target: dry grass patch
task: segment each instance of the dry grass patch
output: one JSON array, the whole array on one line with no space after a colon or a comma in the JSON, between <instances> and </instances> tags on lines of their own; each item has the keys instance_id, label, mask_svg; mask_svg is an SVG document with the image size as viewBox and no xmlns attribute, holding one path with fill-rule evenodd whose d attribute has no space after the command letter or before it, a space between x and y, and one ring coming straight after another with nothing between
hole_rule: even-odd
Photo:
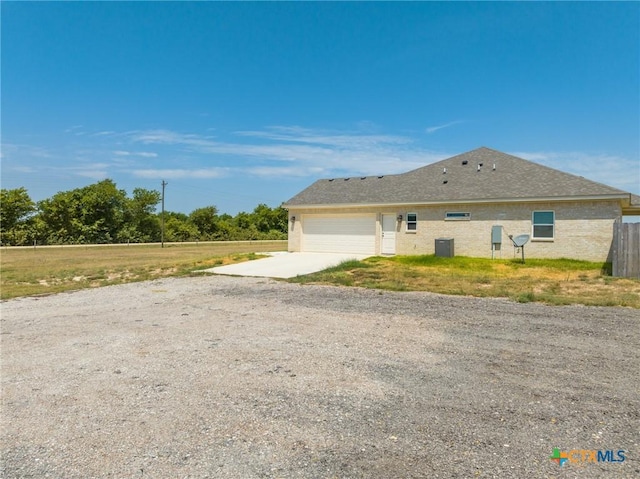
<instances>
[{"instance_id":1,"label":"dry grass patch","mask_svg":"<svg viewBox=\"0 0 640 479\"><path fill-rule=\"evenodd\" d=\"M625 306L640 308L640 281L626 278L612 278L609 274L611 265L564 259L551 260L529 259L524 265L518 260L496 260L462 257L442 258L430 255L422 256L373 257L362 261L350 261L321 272L293 279L293 281L303 283L329 283L399 291L429 291L437 293L483 297L507 297L522 302L538 301L556 305L575 304L610 306Z\"/></svg>"},{"instance_id":2,"label":"dry grass patch","mask_svg":"<svg viewBox=\"0 0 640 479\"><path fill-rule=\"evenodd\" d=\"M276 251L286 249L286 243L275 241L271 242L235 243L209 243L159 246L153 245L70 247L4 248L0 251L1 267L0 298L5 299L22 296L44 294L173 276L189 275L196 270L258 258L257 251Z\"/></svg>"}]
</instances>

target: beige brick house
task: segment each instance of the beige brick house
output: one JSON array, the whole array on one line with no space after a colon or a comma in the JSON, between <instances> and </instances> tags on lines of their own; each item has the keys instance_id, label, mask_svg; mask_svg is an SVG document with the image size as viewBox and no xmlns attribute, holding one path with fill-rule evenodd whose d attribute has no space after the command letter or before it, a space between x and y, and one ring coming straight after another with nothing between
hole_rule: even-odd
<instances>
[{"instance_id":1,"label":"beige brick house","mask_svg":"<svg viewBox=\"0 0 640 479\"><path fill-rule=\"evenodd\" d=\"M435 254L436 240L453 239L454 255L513 258L515 249L509 236L529 235L530 239L525 248L527 257L570 258L597 261L610 260L614 222L624 215L640 215L640 197L618 189L483 147L403 174L360 177L324 179L317 181L284 204L289 211L289 251L338 252L375 255L384 254Z\"/></svg>"}]
</instances>

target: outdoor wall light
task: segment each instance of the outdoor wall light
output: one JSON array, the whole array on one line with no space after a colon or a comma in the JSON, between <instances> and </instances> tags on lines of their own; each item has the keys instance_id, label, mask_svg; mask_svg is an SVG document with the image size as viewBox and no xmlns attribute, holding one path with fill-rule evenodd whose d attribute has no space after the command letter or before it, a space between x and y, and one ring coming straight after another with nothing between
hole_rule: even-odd
<instances>
[{"instance_id":1,"label":"outdoor wall light","mask_svg":"<svg viewBox=\"0 0 640 479\"><path fill-rule=\"evenodd\" d=\"M402 221L403 217L403 215L402 214L398 214L397 219L397 221Z\"/></svg>"}]
</instances>

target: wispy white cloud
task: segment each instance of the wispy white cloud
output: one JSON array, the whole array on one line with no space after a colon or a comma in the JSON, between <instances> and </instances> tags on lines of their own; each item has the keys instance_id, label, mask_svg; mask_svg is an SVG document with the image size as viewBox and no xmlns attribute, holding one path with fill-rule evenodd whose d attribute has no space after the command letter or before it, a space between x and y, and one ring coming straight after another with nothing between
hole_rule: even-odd
<instances>
[{"instance_id":1,"label":"wispy white cloud","mask_svg":"<svg viewBox=\"0 0 640 479\"><path fill-rule=\"evenodd\" d=\"M274 126L262 131L237 131L236 135L248 137L262 138L268 140L321 145L338 148L372 147L378 145L406 145L413 141L406 137L394 135L379 135L344 133L335 134L321 132L296 126Z\"/></svg>"},{"instance_id":2,"label":"wispy white cloud","mask_svg":"<svg viewBox=\"0 0 640 479\"><path fill-rule=\"evenodd\" d=\"M105 170L95 169L74 169L73 174L77 176L89 178L95 180L100 180L105 179L109 177L109 173Z\"/></svg>"},{"instance_id":3,"label":"wispy white cloud","mask_svg":"<svg viewBox=\"0 0 640 479\"><path fill-rule=\"evenodd\" d=\"M101 180L109 177L109 169L111 165L109 163L97 162L89 162L71 166L65 165L61 166L51 165L44 165L36 170L32 169L34 173L41 174L45 172L50 175L76 176L80 177L89 178L95 180Z\"/></svg>"},{"instance_id":4,"label":"wispy white cloud","mask_svg":"<svg viewBox=\"0 0 640 479\"><path fill-rule=\"evenodd\" d=\"M314 168L298 167L267 166L266 166L260 166L256 167L252 167L241 170L246 173L253 176L273 178L294 177L304 177L325 174L325 169L318 167Z\"/></svg>"},{"instance_id":5,"label":"wispy white cloud","mask_svg":"<svg viewBox=\"0 0 640 479\"><path fill-rule=\"evenodd\" d=\"M206 155L209 161L223 161L228 165L233 157L238 159L234 166L224 170L224 175L246 174L263 177L288 177L349 176L402 173L448 157L458 152L431 151L417 145L413 139L405 136L350 132L332 132L293 126L273 126L260 130L246 130L234 132L236 138L243 138L248 141L222 141L210 136L180 133L167 130L141 131L131 135L133 143L169 145L197 154ZM637 180L640 166L632 159L609 155L601 155L579 152L517 152L516 155L629 191L638 192ZM221 174L219 169L138 170L157 178L171 174L190 178L217 177ZM459 120L427 129L432 132L464 122Z\"/></svg>"},{"instance_id":6,"label":"wispy white cloud","mask_svg":"<svg viewBox=\"0 0 640 479\"><path fill-rule=\"evenodd\" d=\"M462 120L456 120L458 121L454 121L443 124L425 128L426 133L431 134L442 129L448 128L450 127L465 122Z\"/></svg>"},{"instance_id":7,"label":"wispy white cloud","mask_svg":"<svg viewBox=\"0 0 640 479\"><path fill-rule=\"evenodd\" d=\"M306 170L308 176L313 176L322 171L329 175L391 174L409 170L446 157L446 154L436 153L415 147L411 138L395 135L376 135L352 133L335 133L308 129L296 126L273 126L264 130L235 132L236 137L246 138L250 141L242 142L218 141L212 137L174 132L169 130L133 131L129 136L132 142L145 144L170 145L187 152L210 155L228 162L230 157L236 157L244 164L259 161L260 165L254 166L254 171L259 171L261 175L267 175L272 168L275 174L299 176ZM293 163L285 168L276 164L280 162Z\"/></svg>"},{"instance_id":8,"label":"wispy white cloud","mask_svg":"<svg viewBox=\"0 0 640 479\"><path fill-rule=\"evenodd\" d=\"M87 161L89 162L82 161L80 164L71 166L50 166L47 168L49 171L64 172L77 176L88 178L95 180L101 180L109 177L109 169L111 165L106 162L95 162Z\"/></svg>"},{"instance_id":9,"label":"wispy white cloud","mask_svg":"<svg viewBox=\"0 0 640 479\"><path fill-rule=\"evenodd\" d=\"M314 129L297 126L271 126L263 129L236 131L226 135L218 131L215 137L207 132L200 134L159 129L87 135L82 139L56 148L17 144L1 144L3 171L37 175L44 171L63 175L87 177L97 179L127 175L138 178L161 179L181 178L198 179L231 178L245 176L265 178L304 178L362 176L402 173L451 156L462 151L432 151L424 144L425 138L378 133L379 128L373 126L342 131ZM640 163L637 158L581 152L527 151L513 154L640 195ZM454 125L459 121L431 127L432 131ZM71 134L82 126L69 128Z\"/></svg>"},{"instance_id":10,"label":"wispy white cloud","mask_svg":"<svg viewBox=\"0 0 640 479\"><path fill-rule=\"evenodd\" d=\"M137 143L150 144L183 145L202 148L211 146L215 144L210 137L206 137L201 135L191 134L185 134L162 129L156 129L158 130L137 131L129 133L130 139Z\"/></svg>"},{"instance_id":11,"label":"wispy white cloud","mask_svg":"<svg viewBox=\"0 0 640 479\"><path fill-rule=\"evenodd\" d=\"M513 152L512 154L556 169L584 177L588 179L640 195L640 163L637 158L631 158L614 155L582 152L558 152L541 151L537 152Z\"/></svg>"},{"instance_id":12,"label":"wispy white cloud","mask_svg":"<svg viewBox=\"0 0 640 479\"><path fill-rule=\"evenodd\" d=\"M35 168L27 166L16 166L11 168L12 170L13 171L21 173L26 173L28 174L33 173L37 173L39 170Z\"/></svg>"},{"instance_id":13,"label":"wispy white cloud","mask_svg":"<svg viewBox=\"0 0 640 479\"><path fill-rule=\"evenodd\" d=\"M69 152L63 148L58 150L52 147L48 148L43 148L39 146L19 144L2 144L3 157L3 171L43 178L76 177L88 178L99 180L109 177L117 163L113 161L95 161L94 159L101 156L100 152L85 149Z\"/></svg>"},{"instance_id":14,"label":"wispy white cloud","mask_svg":"<svg viewBox=\"0 0 640 479\"><path fill-rule=\"evenodd\" d=\"M117 156L137 156L147 158L154 158L158 157L158 154L153 152L133 152L121 150L117 150L112 153Z\"/></svg>"},{"instance_id":15,"label":"wispy white cloud","mask_svg":"<svg viewBox=\"0 0 640 479\"><path fill-rule=\"evenodd\" d=\"M141 169L131 170L132 174L137 177L151 179L182 179L186 178L201 179L221 178L228 175L230 170L227 168L197 168L195 169Z\"/></svg>"},{"instance_id":16,"label":"wispy white cloud","mask_svg":"<svg viewBox=\"0 0 640 479\"><path fill-rule=\"evenodd\" d=\"M13 143L2 143L0 150L2 153L2 159L12 160L13 159L20 160L21 158L25 158L48 159L53 157L52 153L49 149L38 146Z\"/></svg>"}]
</instances>

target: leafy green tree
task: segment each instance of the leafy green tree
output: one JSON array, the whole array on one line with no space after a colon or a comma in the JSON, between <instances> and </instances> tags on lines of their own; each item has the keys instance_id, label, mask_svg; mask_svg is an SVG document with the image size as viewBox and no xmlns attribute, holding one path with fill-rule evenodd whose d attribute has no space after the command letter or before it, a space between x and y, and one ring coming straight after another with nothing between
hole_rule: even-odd
<instances>
[{"instance_id":1,"label":"leafy green tree","mask_svg":"<svg viewBox=\"0 0 640 479\"><path fill-rule=\"evenodd\" d=\"M254 210L252 214L252 222L255 226L258 231L265 233L272 229L273 219L273 214L271 208L264 204L259 204Z\"/></svg>"},{"instance_id":2,"label":"leafy green tree","mask_svg":"<svg viewBox=\"0 0 640 479\"><path fill-rule=\"evenodd\" d=\"M104 180L95 184L81 189L81 219L84 229L88 233L84 235L89 243L112 243L117 239L118 233L124 224L127 201L126 191L118 190L113 180Z\"/></svg>"},{"instance_id":3,"label":"leafy green tree","mask_svg":"<svg viewBox=\"0 0 640 479\"><path fill-rule=\"evenodd\" d=\"M189 221L189 217L183 213L165 212L165 241L170 242L181 242L198 240L198 229L194 224Z\"/></svg>"},{"instance_id":4,"label":"leafy green tree","mask_svg":"<svg viewBox=\"0 0 640 479\"><path fill-rule=\"evenodd\" d=\"M161 236L161 230L159 218L155 213L156 208L161 199L161 193L155 190L149 190L141 188L135 188L133 191L133 198L127 200L127 206L125 218L125 224L118 237L120 241L147 242L159 241Z\"/></svg>"},{"instance_id":5,"label":"leafy green tree","mask_svg":"<svg viewBox=\"0 0 640 479\"><path fill-rule=\"evenodd\" d=\"M31 199L26 189L23 187L15 189L0 189L0 227L4 230L8 230L16 226L19 222L24 221L35 211L36 205Z\"/></svg>"},{"instance_id":6,"label":"leafy green tree","mask_svg":"<svg viewBox=\"0 0 640 479\"><path fill-rule=\"evenodd\" d=\"M216 226L217 230L212 239L219 241L227 241L231 240L236 239L237 235L237 228L235 225L233 217L230 215L225 213L218 216Z\"/></svg>"},{"instance_id":7,"label":"leafy green tree","mask_svg":"<svg viewBox=\"0 0 640 479\"><path fill-rule=\"evenodd\" d=\"M249 228L252 223L252 220L251 215L245 212L239 212L234 218L234 222L237 227L241 229L245 229Z\"/></svg>"},{"instance_id":8,"label":"leafy green tree","mask_svg":"<svg viewBox=\"0 0 640 479\"><path fill-rule=\"evenodd\" d=\"M215 239L218 231L218 218L217 214L218 210L215 206L209 206L207 207L199 208L191 212L189 216L189 221L196 226L199 232L200 239L207 240Z\"/></svg>"},{"instance_id":9,"label":"leafy green tree","mask_svg":"<svg viewBox=\"0 0 640 479\"><path fill-rule=\"evenodd\" d=\"M155 212L161 197L159 191L135 188L131 198L111 180L107 179L84 187L68 191L61 191L35 205L24 187L13 190L2 190L0 200L0 241L4 244L31 244L35 239L41 244L140 242L160 241L161 237L161 216ZM240 212L234 217L227 214L218 215L218 209L213 205L196 209L189 214L165 212L165 241L223 240L285 239L287 234L287 212L282 207L272 208L260 203L251 213Z\"/></svg>"},{"instance_id":10,"label":"leafy green tree","mask_svg":"<svg viewBox=\"0 0 640 479\"><path fill-rule=\"evenodd\" d=\"M15 189L0 189L0 242L4 244L18 245L25 244L29 241L28 228L28 222L30 217L36 210L36 205L31 199L26 189L23 187Z\"/></svg>"},{"instance_id":11,"label":"leafy green tree","mask_svg":"<svg viewBox=\"0 0 640 479\"><path fill-rule=\"evenodd\" d=\"M39 218L45 226L44 237L40 239L45 243L56 244L72 243L77 232L76 227L76 202L74 195L71 191L66 191L57 193L50 198L38 202Z\"/></svg>"},{"instance_id":12,"label":"leafy green tree","mask_svg":"<svg viewBox=\"0 0 640 479\"><path fill-rule=\"evenodd\" d=\"M235 229L234 240L251 240L258 239L259 235L259 231L254 223L254 215L244 212L239 212L234 218L233 222L235 225Z\"/></svg>"},{"instance_id":13,"label":"leafy green tree","mask_svg":"<svg viewBox=\"0 0 640 479\"><path fill-rule=\"evenodd\" d=\"M289 219L289 215L287 210L281 206L277 206L279 207L273 209L274 218L273 229L285 235L285 240L288 233Z\"/></svg>"},{"instance_id":14,"label":"leafy green tree","mask_svg":"<svg viewBox=\"0 0 640 479\"><path fill-rule=\"evenodd\" d=\"M118 190L115 184L112 180L107 179L85 187L55 194L52 198L39 202L40 216L47 226L48 232L47 241L51 243L111 243L117 240L120 231L124 225L127 199L124 190Z\"/></svg>"},{"instance_id":15,"label":"leafy green tree","mask_svg":"<svg viewBox=\"0 0 640 479\"><path fill-rule=\"evenodd\" d=\"M280 239L284 236L286 238L288 218L287 212L281 206L273 209L264 204L261 204L256 207L251 215L251 222L255 227L259 233L259 239Z\"/></svg>"},{"instance_id":16,"label":"leafy green tree","mask_svg":"<svg viewBox=\"0 0 640 479\"><path fill-rule=\"evenodd\" d=\"M33 244L35 241L39 244L47 243L46 242L48 231L48 227L39 214L30 218L27 222L26 231L27 229L28 244Z\"/></svg>"}]
</instances>

